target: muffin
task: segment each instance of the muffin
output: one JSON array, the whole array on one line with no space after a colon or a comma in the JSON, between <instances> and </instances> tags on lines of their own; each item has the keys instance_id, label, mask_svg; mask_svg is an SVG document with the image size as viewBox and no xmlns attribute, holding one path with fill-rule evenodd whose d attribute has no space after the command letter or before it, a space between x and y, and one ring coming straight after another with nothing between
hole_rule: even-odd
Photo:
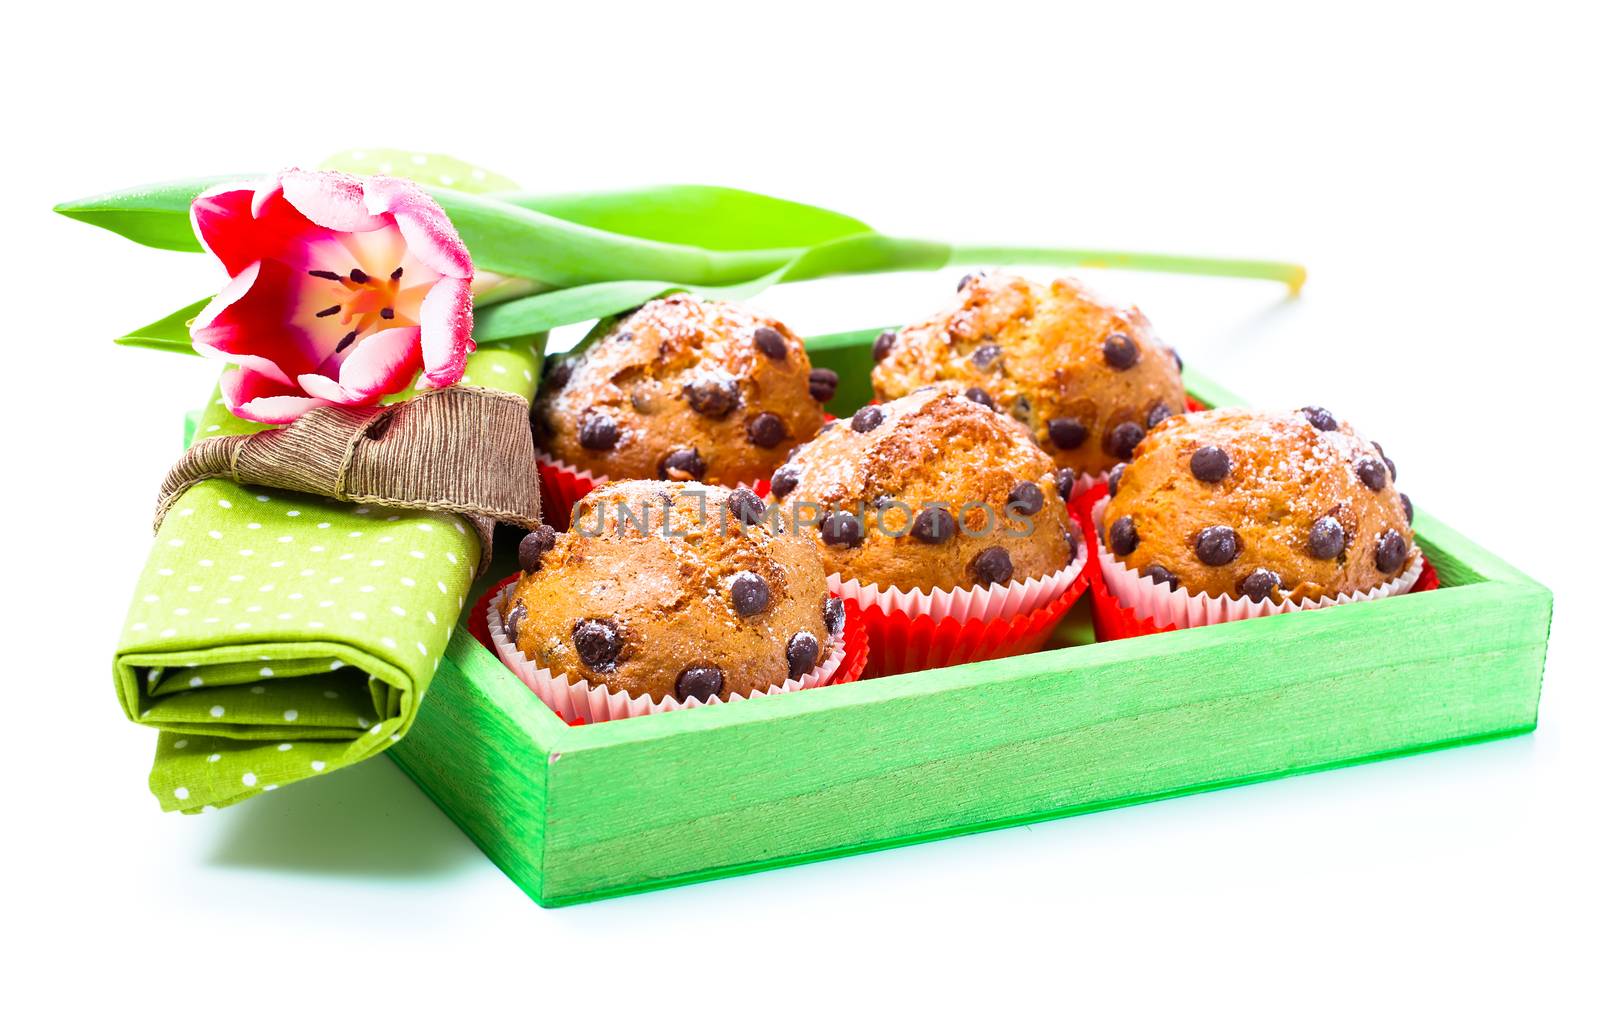
<instances>
[{"instance_id":1,"label":"muffin","mask_svg":"<svg viewBox=\"0 0 1600 1029\"><path fill-rule=\"evenodd\" d=\"M1108 553L1151 584L1186 588L1189 594L1289 603L1344 597L1385 586L1409 568L1417 554L1410 525L1411 501L1394 487L1395 467L1382 450L1322 408L1306 408L1289 415L1225 408L1176 416L1157 426L1109 481L1110 497L1099 519Z\"/></svg>"},{"instance_id":2,"label":"muffin","mask_svg":"<svg viewBox=\"0 0 1600 1029\"><path fill-rule=\"evenodd\" d=\"M832 398L839 379L831 370L812 369L801 339L779 322L756 315L738 305L677 294L651 302L608 324L600 338L580 356L551 361L534 402L531 420L535 442L543 452L596 478L690 480L731 486L765 479L794 445L809 440L823 423L823 402Z\"/></svg>"},{"instance_id":3,"label":"muffin","mask_svg":"<svg viewBox=\"0 0 1600 1029\"><path fill-rule=\"evenodd\" d=\"M1045 286L1011 274L990 273L963 278L957 306L895 333L883 333L874 344L873 385L879 400L898 398L931 383L955 383L975 399L1017 419L1058 466L1085 477L1099 476L1129 457L1148 431L1166 418L1186 410L1178 355L1156 339L1144 315L1136 309L1122 310L1104 303L1075 281L1061 278Z\"/></svg>"},{"instance_id":4,"label":"muffin","mask_svg":"<svg viewBox=\"0 0 1600 1029\"><path fill-rule=\"evenodd\" d=\"M842 602L829 597L825 574L813 542L765 517L765 505L751 490L679 483L621 481L602 485L579 502L572 530L561 534L546 526L527 534L519 552L524 574L500 602L500 620L522 656L551 674L658 701L745 697L821 668L832 655L845 618Z\"/></svg>"},{"instance_id":5,"label":"muffin","mask_svg":"<svg viewBox=\"0 0 1600 1029\"><path fill-rule=\"evenodd\" d=\"M825 569L845 580L927 591L989 586L1051 575L1072 563L1080 543L1064 502L1071 480L1062 481L1048 455L1034 444L1023 425L948 387L932 387L884 404L863 406L851 419L837 421L810 443L799 448L773 475L770 494L800 525L814 524Z\"/></svg>"}]
</instances>

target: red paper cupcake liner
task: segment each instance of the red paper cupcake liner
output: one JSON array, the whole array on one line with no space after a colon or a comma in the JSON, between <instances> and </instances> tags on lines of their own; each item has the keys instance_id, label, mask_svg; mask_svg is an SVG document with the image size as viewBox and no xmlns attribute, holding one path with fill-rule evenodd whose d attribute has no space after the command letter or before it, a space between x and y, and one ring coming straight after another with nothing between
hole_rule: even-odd
<instances>
[{"instance_id":1,"label":"red paper cupcake liner","mask_svg":"<svg viewBox=\"0 0 1600 1029\"><path fill-rule=\"evenodd\" d=\"M885 611L874 604L861 609L869 646L864 678L871 678L1019 655L1040 650L1069 609L1084 592L1088 583L1086 567L1056 599L1043 606L1008 618L982 619L935 618L927 614L912 616L901 610Z\"/></svg>"},{"instance_id":2,"label":"red paper cupcake liner","mask_svg":"<svg viewBox=\"0 0 1600 1029\"><path fill-rule=\"evenodd\" d=\"M1091 548L1086 572L1092 607L1092 617L1097 640L1102 642L1179 630L1175 624L1159 624L1151 618L1140 618L1133 609L1123 605L1108 587L1101 569L1099 557L1100 541L1093 515L1094 508L1109 491L1102 485L1072 502L1072 514L1078 521L1087 545ZM1421 574L1408 593L1423 592L1439 588L1437 572L1423 555Z\"/></svg>"},{"instance_id":3,"label":"red paper cupcake liner","mask_svg":"<svg viewBox=\"0 0 1600 1029\"><path fill-rule=\"evenodd\" d=\"M564 531L569 527L573 507L581 498L606 481L606 477L591 477L565 463L551 460L541 452L537 456L537 468L540 479L542 516L545 522L560 531Z\"/></svg>"},{"instance_id":4,"label":"red paper cupcake liner","mask_svg":"<svg viewBox=\"0 0 1600 1029\"><path fill-rule=\"evenodd\" d=\"M543 521L560 531L566 531L570 526L571 515L574 505L595 488L609 481L606 476L592 477L573 467L562 462L555 461L540 453L536 462L540 481ZM770 481L763 479L749 486L760 497L765 499L770 491Z\"/></svg>"},{"instance_id":5,"label":"red paper cupcake liner","mask_svg":"<svg viewBox=\"0 0 1600 1029\"><path fill-rule=\"evenodd\" d=\"M860 610L853 602L845 600L846 620L842 635L843 655L831 679L810 688L818 689L852 683L862 678L869 658L869 639L865 621ZM520 575L514 574L489 587L469 612L467 629L471 635L493 653L496 649L489 630L488 615L490 604L506 587L517 581ZM587 724L583 717L567 718L557 711L554 712L571 726Z\"/></svg>"}]
</instances>

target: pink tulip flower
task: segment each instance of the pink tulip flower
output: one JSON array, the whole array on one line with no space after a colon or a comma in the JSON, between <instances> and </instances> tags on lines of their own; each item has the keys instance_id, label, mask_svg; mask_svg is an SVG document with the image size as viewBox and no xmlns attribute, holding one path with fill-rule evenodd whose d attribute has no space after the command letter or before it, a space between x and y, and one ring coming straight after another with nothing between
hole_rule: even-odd
<instances>
[{"instance_id":1,"label":"pink tulip flower","mask_svg":"<svg viewBox=\"0 0 1600 1029\"><path fill-rule=\"evenodd\" d=\"M267 183L215 187L196 198L190 210L196 236L233 278L191 324L194 349L235 365L222 374L221 389L227 407L237 417L282 425L321 405L369 406L409 387L438 388L457 383L472 349L472 260L448 218L435 201L411 181L379 176L363 179L340 173L288 169Z\"/></svg>"}]
</instances>

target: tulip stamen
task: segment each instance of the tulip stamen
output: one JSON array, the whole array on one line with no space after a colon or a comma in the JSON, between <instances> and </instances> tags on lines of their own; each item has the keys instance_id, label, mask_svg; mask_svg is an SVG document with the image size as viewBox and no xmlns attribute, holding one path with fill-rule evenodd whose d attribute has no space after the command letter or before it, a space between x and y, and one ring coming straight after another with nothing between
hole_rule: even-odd
<instances>
[{"instance_id":1,"label":"tulip stamen","mask_svg":"<svg viewBox=\"0 0 1600 1029\"><path fill-rule=\"evenodd\" d=\"M340 353L354 342L358 334L358 331L351 331L340 340L335 349L335 353Z\"/></svg>"},{"instance_id":2,"label":"tulip stamen","mask_svg":"<svg viewBox=\"0 0 1600 1029\"><path fill-rule=\"evenodd\" d=\"M330 316L339 313L341 309L341 305L335 304L323 310L316 312L316 317L321 318Z\"/></svg>"},{"instance_id":3,"label":"tulip stamen","mask_svg":"<svg viewBox=\"0 0 1600 1029\"><path fill-rule=\"evenodd\" d=\"M368 275L359 268L353 268L349 274L349 278L354 282L358 284L365 284L369 279Z\"/></svg>"},{"instance_id":4,"label":"tulip stamen","mask_svg":"<svg viewBox=\"0 0 1600 1029\"><path fill-rule=\"evenodd\" d=\"M391 280L399 280L402 276L404 270L402 266L395 268L389 276Z\"/></svg>"},{"instance_id":5,"label":"tulip stamen","mask_svg":"<svg viewBox=\"0 0 1600 1029\"><path fill-rule=\"evenodd\" d=\"M337 281L342 281L342 277L338 273L326 270L310 270L309 273L312 276Z\"/></svg>"}]
</instances>

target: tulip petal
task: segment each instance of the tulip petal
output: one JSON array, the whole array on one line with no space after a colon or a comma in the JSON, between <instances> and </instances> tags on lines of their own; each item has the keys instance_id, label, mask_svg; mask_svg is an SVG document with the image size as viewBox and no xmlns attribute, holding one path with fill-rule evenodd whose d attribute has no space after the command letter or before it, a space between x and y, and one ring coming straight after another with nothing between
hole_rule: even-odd
<instances>
[{"instance_id":1,"label":"tulip petal","mask_svg":"<svg viewBox=\"0 0 1600 1029\"><path fill-rule=\"evenodd\" d=\"M258 422L280 424L291 422L308 411L327 404L327 400L301 395L284 394L284 384L243 367L230 367L222 374L219 384L220 393L227 408L235 416Z\"/></svg>"},{"instance_id":2,"label":"tulip petal","mask_svg":"<svg viewBox=\"0 0 1600 1029\"><path fill-rule=\"evenodd\" d=\"M336 172L309 172L291 168L279 174L283 196L297 211L316 225L340 232L357 232L372 231L383 227L387 222L377 213L369 213L365 200L362 180L353 176Z\"/></svg>"},{"instance_id":3,"label":"tulip petal","mask_svg":"<svg viewBox=\"0 0 1600 1029\"><path fill-rule=\"evenodd\" d=\"M466 358L476 348L472 339L473 311L470 282L455 277L438 280L420 304L420 320L422 363L426 370L420 385L427 388L441 388L455 384L464 373Z\"/></svg>"},{"instance_id":4,"label":"tulip petal","mask_svg":"<svg viewBox=\"0 0 1600 1029\"><path fill-rule=\"evenodd\" d=\"M420 330L415 326L390 329L374 333L358 342L339 368L337 381L322 373L302 374L297 382L306 393L333 403L352 405L374 404L387 395L399 392L410 386L421 364L418 342Z\"/></svg>"},{"instance_id":5,"label":"tulip petal","mask_svg":"<svg viewBox=\"0 0 1600 1029\"><path fill-rule=\"evenodd\" d=\"M232 363L248 366L291 385L296 374L317 368L322 360L323 345L293 322L293 316L302 304L301 294L313 280L275 261L258 261L247 267L222 290L191 324L191 337L197 352L208 356L223 355Z\"/></svg>"},{"instance_id":6,"label":"tulip petal","mask_svg":"<svg viewBox=\"0 0 1600 1029\"><path fill-rule=\"evenodd\" d=\"M366 189L367 209L375 215L387 214L393 217L412 252L431 268L443 276L471 279L474 271L470 255L448 217L433 198L411 181L376 175L368 183Z\"/></svg>"},{"instance_id":7,"label":"tulip petal","mask_svg":"<svg viewBox=\"0 0 1600 1029\"><path fill-rule=\"evenodd\" d=\"M191 224L197 238L205 249L222 263L229 275L236 276L262 256L256 245L257 232L253 223L252 202L256 187L249 184L217 186L200 194L192 204L190 210Z\"/></svg>"}]
</instances>

